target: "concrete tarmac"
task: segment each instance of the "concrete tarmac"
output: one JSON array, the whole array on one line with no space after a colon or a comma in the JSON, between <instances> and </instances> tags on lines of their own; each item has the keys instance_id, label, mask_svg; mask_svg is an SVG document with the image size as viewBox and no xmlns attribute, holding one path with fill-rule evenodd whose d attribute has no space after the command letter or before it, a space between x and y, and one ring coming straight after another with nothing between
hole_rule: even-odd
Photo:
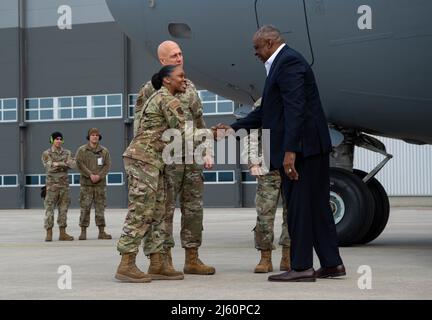
<instances>
[{"instance_id":1,"label":"concrete tarmac","mask_svg":"<svg viewBox=\"0 0 432 320\"><path fill-rule=\"evenodd\" d=\"M127 284L118 282L114 277L120 258L116 250L116 245L126 213L126 209L111 209L106 211L107 231L113 235L113 240L98 240L93 211L87 241L77 241L80 230L78 225L79 210L70 210L68 216L68 232L77 240L70 242L58 242L58 226L54 228L54 241L50 243L44 242L43 210L0 210L0 299L166 299L197 300L270 299L275 300L310 299L432 299L432 208L416 207L408 208L392 207L389 223L383 234L373 242L364 246L341 248L341 254L347 269L347 277L339 279L319 279L314 283L276 283L267 281L268 274L254 274L253 270L259 259L259 253L254 249L253 232L256 216L254 209L205 209L204 220L203 244L199 252L203 261L216 267L216 274L211 276L186 275L183 281L155 281L145 284ZM184 261L184 250L180 247L179 232L180 212L176 211L174 225L176 246L173 252L174 266L181 271ZM64 265L71 268L71 289L59 289L66 284L64 270L58 268ZM147 270L149 261L139 249L138 265L143 271ZM274 269L278 273L281 251L279 247L273 254ZM281 227L281 211L279 208L276 221L276 247ZM371 278L364 273L370 266ZM315 268L320 267L315 257Z\"/></svg>"}]
</instances>

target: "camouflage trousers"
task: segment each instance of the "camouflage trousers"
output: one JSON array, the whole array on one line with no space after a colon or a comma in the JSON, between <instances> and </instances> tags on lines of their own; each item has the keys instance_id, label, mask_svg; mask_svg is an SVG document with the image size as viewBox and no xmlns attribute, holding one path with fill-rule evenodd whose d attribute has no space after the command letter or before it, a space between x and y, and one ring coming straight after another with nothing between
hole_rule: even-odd
<instances>
[{"instance_id":1,"label":"camouflage trousers","mask_svg":"<svg viewBox=\"0 0 432 320\"><path fill-rule=\"evenodd\" d=\"M136 253L144 238L146 245L144 248L144 252L147 256L153 253L163 252L163 245L166 235L164 230L165 194L164 176L159 169L149 164L134 159L124 158L124 164L128 179L129 198L128 205L128 212L123 227L122 233L117 245L117 248L120 253Z\"/></svg>"},{"instance_id":2,"label":"camouflage trousers","mask_svg":"<svg viewBox=\"0 0 432 320\"><path fill-rule=\"evenodd\" d=\"M168 236L165 242L165 247L168 248L174 247L175 243L173 236L173 221L176 204L177 196L179 196L181 213L181 228L180 232L181 244L183 248L196 248L200 247L202 241L203 221L203 196L204 182L202 169L199 165L193 164L175 164L173 165L167 165L165 169L165 173L167 181L167 197L166 208L165 225Z\"/></svg>"},{"instance_id":3,"label":"camouflage trousers","mask_svg":"<svg viewBox=\"0 0 432 320\"><path fill-rule=\"evenodd\" d=\"M67 227L67 213L71 200L68 186L58 187L47 186L46 196L44 201L45 211L44 228L49 229L53 228L54 224L54 210L57 205L58 208L58 214L57 223L59 227Z\"/></svg>"},{"instance_id":4,"label":"camouflage trousers","mask_svg":"<svg viewBox=\"0 0 432 320\"><path fill-rule=\"evenodd\" d=\"M80 206L81 210L80 219L79 223L80 227L88 227L90 223L90 214L92 205L94 204L95 210L95 221L97 226L105 226L105 220L104 213L106 205L106 186L81 186L80 191Z\"/></svg>"},{"instance_id":5,"label":"camouflage trousers","mask_svg":"<svg viewBox=\"0 0 432 320\"><path fill-rule=\"evenodd\" d=\"M258 183L255 201L256 205L257 217L256 225L254 229L255 248L259 250L274 250L275 246L273 245L274 237L274 222L278 204L281 193L281 178L278 170L274 170L265 175L256 177ZM283 219L281 235L279 241L279 245L286 247L290 247L290 238L288 233L287 218L287 214L285 206L285 202L282 195L283 207Z\"/></svg>"}]
</instances>

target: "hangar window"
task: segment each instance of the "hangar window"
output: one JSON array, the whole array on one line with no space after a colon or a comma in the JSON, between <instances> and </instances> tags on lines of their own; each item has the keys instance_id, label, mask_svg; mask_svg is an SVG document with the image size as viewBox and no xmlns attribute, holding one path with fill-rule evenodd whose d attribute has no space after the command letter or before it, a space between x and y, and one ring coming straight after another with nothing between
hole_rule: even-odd
<instances>
[{"instance_id":1,"label":"hangar window","mask_svg":"<svg viewBox=\"0 0 432 320\"><path fill-rule=\"evenodd\" d=\"M249 170L243 170L242 173L242 183L245 184L256 184L257 182L257 181L256 177L250 174Z\"/></svg>"},{"instance_id":2,"label":"hangar window","mask_svg":"<svg viewBox=\"0 0 432 320\"><path fill-rule=\"evenodd\" d=\"M12 98L10 99L0 99L0 122L16 122L17 120L17 100L16 98Z\"/></svg>"},{"instance_id":3,"label":"hangar window","mask_svg":"<svg viewBox=\"0 0 432 320\"><path fill-rule=\"evenodd\" d=\"M78 173L73 173L68 175L69 185L72 186L80 186L80 174Z\"/></svg>"},{"instance_id":4,"label":"hangar window","mask_svg":"<svg viewBox=\"0 0 432 320\"><path fill-rule=\"evenodd\" d=\"M25 180L26 182L26 186L42 186L45 184L41 182L41 175L27 175Z\"/></svg>"},{"instance_id":5,"label":"hangar window","mask_svg":"<svg viewBox=\"0 0 432 320\"><path fill-rule=\"evenodd\" d=\"M107 180L107 185L112 185L110 186L119 185L123 185L123 173L119 172L121 173L109 173L106 178Z\"/></svg>"},{"instance_id":6,"label":"hangar window","mask_svg":"<svg viewBox=\"0 0 432 320\"><path fill-rule=\"evenodd\" d=\"M46 181L46 174L32 174L30 175L26 175L25 180L25 185L28 187L40 187L45 185ZM114 172L110 173L106 176L107 185L124 185L123 178L123 173ZM68 175L69 185L73 187L80 186L80 173L72 173ZM10 177L12 177L8 174L5 182L10 183L14 182ZM17 177L15 180L15 185L16 183ZM14 184L10 186L15 186Z\"/></svg>"},{"instance_id":7,"label":"hangar window","mask_svg":"<svg viewBox=\"0 0 432 320\"><path fill-rule=\"evenodd\" d=\"M210 115L233 114L234 110L234 102L225 98L215 94L206 90L200 90L199 95L202 101L204 115Z\"/></svg>"},{"instance_id":8,"label":"hangar window","mask_svg":"<svg viewBox=\"0 0 432 320\"><path fill-rule=\"evenodd\" d=\"M4 188L11 187L17 187L18 185L18 176L16 175L0 175L0 187Z\"/></svg>"},{"instance_id":9,"label":"hangar window","mask_svg":"<svg viewBox=\"0 0 432 320\"><path fill-rule=\"evenodd\" d=\"M129 114L128 113L129 118L134 118L135 108L136 101L138 96L138 94L129 94L128 105L129 106L128 110Z\"/></svg>"},{"instance_id":10,"label":"hangar window","mask_svg":"<svg viewBox=\"0 0 432 320\"><path fill-rule=\"evenodd\" d=\"M25 99L25 121L30 122L75 120L94 119L122 118L122 94L109 94L107 95L75 96L40 98L31 98Z\"/></svg>"},{"instance_id":11,"label":"hangar window","mask_svg":"<svg viewBox=\"0 0 432 320\"><path fill-rule=\"evenodd\" d=\"M221 170L217 171L211 170L213 171L205 171L203 172L204 176L204 183L207 184L234 184L235 182L235 178L234 171L232 170Z\"/></svg>"},{"instance_id":12,"label":"hangar window","mask_svg":"<svg viewBox=\"0 0 432 320\"><path fill-rule=\"evenodd\" d=\"M115 94L113 95L104 95L92 96L92 118L118 118L122 117L122 94Z\"/></svg>"}]
</instances>

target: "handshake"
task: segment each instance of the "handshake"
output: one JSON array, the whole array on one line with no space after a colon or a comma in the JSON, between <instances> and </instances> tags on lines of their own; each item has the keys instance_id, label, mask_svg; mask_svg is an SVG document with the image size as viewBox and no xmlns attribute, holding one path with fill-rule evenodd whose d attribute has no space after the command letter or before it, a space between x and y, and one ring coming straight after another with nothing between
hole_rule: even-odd
<instances>
[{"instance_id":1,"label":"handshake","mask_svg":"<svg viewBox=\"0 0 432 320\"><path fill-rule=\"evenodd\" d=\"M229 135L233 134L235 132L234 129L231 128L231 126L224 124L220 123L215 126L211 127L214 139L218 141Z\"/></svg>"}]
</instances>

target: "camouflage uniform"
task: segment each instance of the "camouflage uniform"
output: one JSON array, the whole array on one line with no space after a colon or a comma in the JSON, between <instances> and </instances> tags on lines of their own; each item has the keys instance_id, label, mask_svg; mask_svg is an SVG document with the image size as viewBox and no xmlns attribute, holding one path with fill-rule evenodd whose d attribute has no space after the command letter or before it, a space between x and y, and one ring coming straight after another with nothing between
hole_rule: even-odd
<instances>
[{"instance_id":1,"label":"camouflage uniform","mask_svg":"<svg viewBox=\"0 0 432 320\"><path fill-rule=\"evenodd\" d=\"M163 244L166 237L163 220L165 211L164 205L165 201L165 184L164 173L165 165L162 158L162 152L168 142L162 141L162 135L164 131L170 128L180 129L184 133L184 114L179 100L171 95L167 88L163 87L151 96L140 111L139 122L135 129L135 136L123 155L125 168L128 178L129 196L128 213L123 227L123 231L117 246L118 251L123 254L137 252L144 236L147 242L143 252L147 255L163 252Z\"/></svg>"},{"instance_id":2,"label":"camouflage uniform","mask_svg":"<svg viewBox=\"0 0 432 320\"><path fill-rule=\"evenodd\" d=\"M259 250L276 250L273 244L274 236L274 222L278 204L281 193L281 178L278 170L275 170L266 172L262 175L257 176L257 188L255 200L257 215L256 225L253 230L254 232L255 248ZM249 163L249 169L253 166L248 155L260 156L261 146L262 141L261 140L262 131L260 129L258 135L258 140L251 139L249 143L249 148L244 148L243 151L242 157L248 157ZM283 209L283 220L281 233L278 244L286 248L290 246L290 240L288 232L287 219L287 213L284 200L282 195ZM256 102L255 107L260 106L261 98Z\"/></svg>"},{"instance_id":3,"label":"camouflage uniform","mask_svg":"<svg viewBox=\"0 0 432 320\"><path fill-rule=\"evenodd\" d=\"M256 177L258 183L255 201L257 214L257 218L256 225L254 229L255 248L259 250L274 250L275 248L273 244L274 236L274 222L280 195L281 193L281 178L278 170L274 170L264 175ZM282 196L283 208L283 220L282 229L279 241L279 245L286 247L290 247L290 240L287 225L287 212L285 208L285 202Z\"/></svg>"},{"instance_id":4,"label":"camouflage uniform","mask_svg":"<svg viewBox=\"0 0 432 320\"><path fill-rule=\"evenodd\" d=\"M97 226L106 226L105 222L104 213L106 205L106 175L108 174L111 164L109 151L104 147L99 144L94 148L91 147L89 143L78 148L75 158L76 159L77 167L80 172L80 204L81 212L79 225L82 227L88 227L90 222L90 213L92 205L94 202L95 210L95 220ZM90 178L92 174L100 176L100 180L96 183L93 183Z\"/></svg>"},{"instance_id":5,"label":"camouflage uniform","mask_svg":"<svg viewBox=\"0 0 432 320\"><path fill-rule=\"evenodd\" d=\"M75 160L72 158L71 151L61 148L58 149L53 146L42 153L42 162L46 172L46 195L44 203L45 209L46 210L44 224L44 229L52 229L54 225L54 211L56 204L58 207L58 217L57 222L60 228L67 228L67 212L71 201L70 197L69 188L68 170L75 167Z\"/></svg>"},{"instance_id":6,"label":"camouflage uniform","mask_svg":"<svg viewBox=\"0 0 432 320\"><path fill-rule=\"evenodd\" d=\"M181 230L180 235L183 248L198 248L201 244L202 240L203 220L203 183L204 183L202 166L197 164L177 164L180 162L184 162L184 158L180 159L175 159L176 164L166 165L165 170L167 193L166 206L165 227L168 235L165 244L165 248L172 248L175 244L173 236L173 219L176 203L177 195L180 195L180 203L182 215L181 222ZM191 81L187 79L187 87L186 92L178 95L180 101L185 114L184 121L193 121L194 129L205 129L206 127L203 117L203 111L201 102L196 89ZM139 113L143 105L155 90L150 81L141 88L138 96L136 106L134 126L135 131L139 117Z\"/></svg>"}]
</instances>

